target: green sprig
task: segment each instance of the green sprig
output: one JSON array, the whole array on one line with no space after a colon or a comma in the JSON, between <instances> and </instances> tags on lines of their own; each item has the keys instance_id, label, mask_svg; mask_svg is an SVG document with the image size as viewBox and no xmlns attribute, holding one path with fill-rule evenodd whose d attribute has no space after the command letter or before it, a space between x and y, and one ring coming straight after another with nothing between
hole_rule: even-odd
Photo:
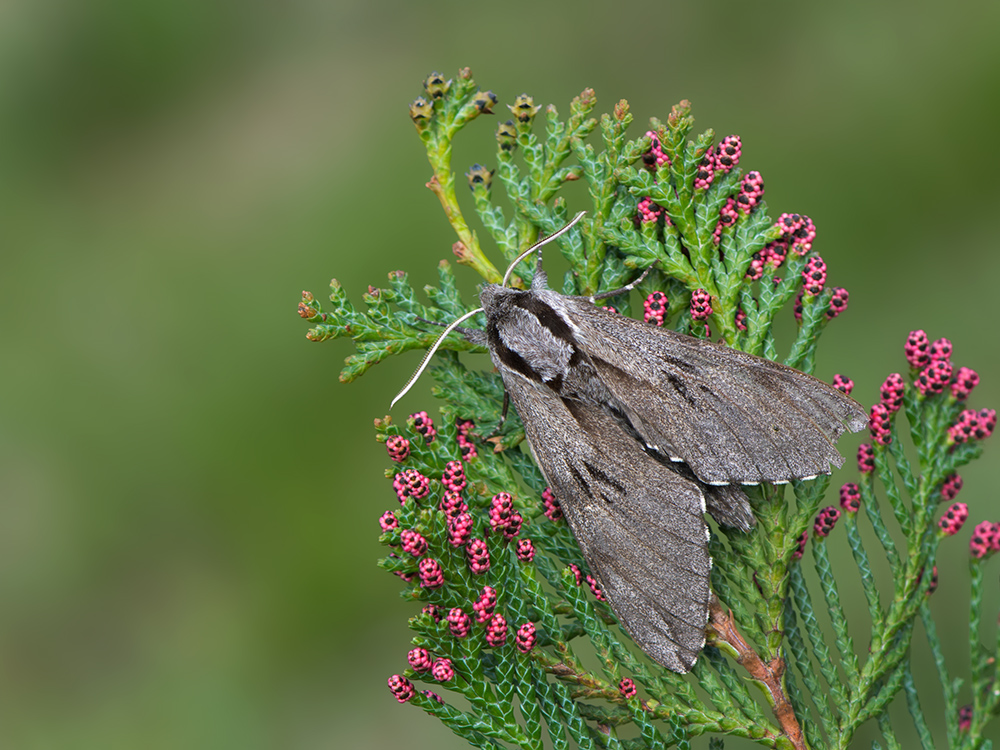
<instances>
[{"instance_id":1,"label":"green sprig","mask_svg":"<svg viewBox=\"0 0 1000 750\"><path fill-rule=\"evenodd\" d=\"M813 539L816 591L793 554L822 504L830 479L794 481L794 510L781 487L747 488L758 522L750 533L719 528L710 541L713 589L733 611L740 648L715 633L689 677L653 666L618 628L614 613L569 571L591 573L566 523L547 519L540 504L546 481L524 449L524 427L514 410L502 418L503 386L496 372L470 368L458 353L485 353L458 330L442 341L431 371L443 418L435 441L427 442L411 421L376 420L377 439L406 438L411 446L403 464L428 480L428 496L406 499L392 512L396 525L379 538L391 551L379 564L407 581L401 597L439 608L411 618L415 646L452 660L457 675L443 687L468 701L468 712L418 693L409 700L477 747L688 748L692 736L710 733L747 738L766 748L846 748L865 721L878 723L886 747L900 747L887 708L902 690L923 749L935 746L923 705L912 678L910 643L917 615L921 617L942 686L948 741L954 747L988 747L982 732L999 711L997 649L980 643L984 561L972 561L970 653L974 717L967 733L958 728L958 677L950 677L927 601L940 536L933 523L942 483L951 472L983 453L979 441L952 444L947 433L965 405L947 393L925 394L908 385L887 446L875 445L875 470L858 479L864 515L846 514L846 537L867 603L868 652L859 656L851 635L866 632L863 623L849 622L839 592L853 580L832 566L826 547L837 539ZM716 172L708 188L694 182L716 140L711 129L696 135L689 102L676 104L664 123L652 118L646 134L628 134L634 117L624 100L605 115L595 116L596 96L589 88L570 102L567 117L523 94L509 107L513 117L496 128L495 166L472 165L464 173L471 195L464 199L452 163L454 140L499 106L496 95L480 89L466 68L452 80L433 73L409 112L432 169L429 183L456 234L457 261L487 282L500 282L500 269L540 238L561 228L572 213L561 190L580 179L585 183L588 216L556 243L569 265L562 287L566 294L590 294L620 288L649 268L640 293L663 292L669 301L664 326L705 337L705 326L690 314L691 293L704 289L711 297L710 336L751 353L779 359L773 324L797 302L801 308L796 334L783 360L811 373L819 338L833 319L830 289L803 295L802 273L814 252L802 253L762 201L723 223L721 212L745 185L741 167ZM451 264L440 263L437 283L418 295L403 272L390 273L387 287L361 294L365 309L355 307L335 279L326 307L306 291L298 307L312 341L351 338L356 349L340 374L348 382L395 354L432 346L446 325L477 305L462 298ZM457 421L476 424L465 436L466 501L476 539L486 539L490 569L474 576L438 503L447 489L440 480L446 464L459 458ZM512 629L534 622L536 646L524 655L512 641L491 649L479 622L466 637L456 637L441 616L455 606L469 611L487 584L498 591L497 608ZM522 524L517 538L533 540L534 560L521 560L513 543L485 519L493 496L502 491L511 493ZM400 550L403 528L422 534L444 573L443 585L420 585L418 559ZM872 570L884 558L892 578L892 597L884 605ZM773 671L753 673L761 694L751 693L732 657ZM769 721L778 693L807 739L798 741L786 715ZM484 248L465 216L468 203L497 249ZM791 244L781 264L759 261L770 242ZM622 675L628 674L649 698L625 698L617 688ZM814 595L829 614L833 637L818 623ZM626 293L607 301L629 315L634 301ZM859 524L868 521L879 544L867 548ZM511 281L517 287L530 278L533 264L523 264ZM637 216L640 201L661 218L656 222ZM669 160L655 167L654 140ZM902 438L912 441L918 461L911 462ZM621 740L617 731L631 725L636 738ZM428 675L409 669L406 678L427 681ZM708 746L722 749L722 736L714 736ZM596 654L598 670L582 666Z\"/></svg>"}]
</instances>

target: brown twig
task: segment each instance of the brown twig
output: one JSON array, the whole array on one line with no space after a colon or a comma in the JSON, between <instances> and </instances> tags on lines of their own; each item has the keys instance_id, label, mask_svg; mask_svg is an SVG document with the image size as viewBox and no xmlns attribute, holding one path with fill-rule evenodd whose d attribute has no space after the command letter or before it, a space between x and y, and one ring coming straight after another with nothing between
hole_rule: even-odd
<instances>
[{"instance_id":1,"label":"brown twig","mask_svg":"<svg viewBox=\"0 0 1000 750\"><path fill-rule=\"evenodd\" d=\"M808 750L800 724L783 689L784 659L777 658L765 663L749 645L739 632L730 610L724 609L714 597L710 607L710 624L717 634L718 640L727 644L737 653L737 660L750 674L756 680L766 688L773 711L783 732L797 750Z\"/></svg>"}]
</instances>

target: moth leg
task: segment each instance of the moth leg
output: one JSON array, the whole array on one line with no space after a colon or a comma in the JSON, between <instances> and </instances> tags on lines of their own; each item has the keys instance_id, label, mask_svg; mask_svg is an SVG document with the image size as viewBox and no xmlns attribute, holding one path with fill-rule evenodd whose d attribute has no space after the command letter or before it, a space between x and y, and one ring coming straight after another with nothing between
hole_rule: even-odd
<instances>
[{"instance_id":1,"label":"moth leg","mask_svg":"<svg viewBox=\"0 0 1000 750\"><path fill-rule=\"evenodd\" d=\"M631 291L643 281L651 271L653 267L649 266L644 271L636 280L618 289L602 292L588 297L589 301L593 303L599 300L620 295Z\"/></svg>"},{"instance_id":2,"label":"moth leg","mask_svg":"<svg viewBox=\"0 0 1000 750\"><path fill-rule=\"evenodd\" d=\"M452 329L463 336L471 343L482 346L486 346L486 340L485 333L479 329L469 328L462 326L458 326ZM418 316L417 320L424 323L441 327L447 327L447 324L429 320Z\"/></svg>"},{"instance_id":3,"label":"moth leg","mask_svg":"<svg viewBox=\"0 0 1000 750\"><path fill-rule=\"evenodd\" d=\"M423 323L440 327L446 327L450 324L434 321L417 316L417 320ZM464 335L466 331L473 330L462 326L458 326L452 329Z\"/></svg>"},{"instance_id":4,"label":"moth leg","mask_svg":"<svg viewBox=\"0 0 1000 750\"><path fill-rule=\"evenodd\" d=\"M509 405L509 395L505 388L500 419L490 434L483 437L484 440L488 440L499 435L501 429L505 423L507 417Z\"/></svg>"},{"instance_id":5,"label":"moth leg","mask_svg":"<svg viewBox=\"0 0 1000 750\"><path fill-rule=\"evenodd\" d=\"M495 427L485 439L489 439L498 436L506 420L509 406L509 395L505 387L500 418Z\"/></svg>"}]
</instances>

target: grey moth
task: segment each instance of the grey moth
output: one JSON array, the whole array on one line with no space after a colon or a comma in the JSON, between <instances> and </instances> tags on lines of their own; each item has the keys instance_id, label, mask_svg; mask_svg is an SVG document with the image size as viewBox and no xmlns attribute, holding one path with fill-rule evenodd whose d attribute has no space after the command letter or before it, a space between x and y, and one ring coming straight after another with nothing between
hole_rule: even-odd
<instances>
[{"instance_id":1,"label":"grey moth","mask_svg":"<svg viewBox=\"0 0 1000 750\"><path fill-rule=\"evenodd\" d=\"M710 600L707 511L721 524L748 531L756 521L742 485L812 478L844 463L834 444L844 430L859 431L868 423L864 408L832 386L792 368L721 345L648 324L597 307L592 297L567 296L549 289L540 262L528 291L504 286L516 263L569 228L581 215L515 259L502 284L485 284L480 293L481 306L449 326L449 331L480 310L486 317L486 329L459 329L470 341L486 346L522 422L533 456L560 504L584 556L621 626L648 656L674 672L690 671L704 645ZM435 351L436 345L398 398L409 389Z\"/></svg>"}]
</instances>

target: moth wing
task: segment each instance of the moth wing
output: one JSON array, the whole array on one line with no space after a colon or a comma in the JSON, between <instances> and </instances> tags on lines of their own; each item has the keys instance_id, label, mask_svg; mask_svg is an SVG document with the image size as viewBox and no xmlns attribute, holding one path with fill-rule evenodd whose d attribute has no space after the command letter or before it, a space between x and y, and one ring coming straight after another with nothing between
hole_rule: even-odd
<instances>
[{"instance_id":1,"label":"moth wing","mask_svg":"<svg viewBox=\"0 0 1000 750\"><path fill-rule=\"evenodd\" d=\"M556 495L580 547L622 627L645 653L662 665L676 672L688 672L703 647L708 616L710 559L707 549L708 530L704 520L704 500L696 483L682 477L642 450L642 446L604 409L577 401L564 401L549 388L507 370L508 391L525 425L527 437L539 466Z\"/></svg>"},{"instance_id":2,"label":"moth wing","mask_svg":"<svg viewBox=\"0 0 1000 750\"><path fill-rule=\"evenodd\" d=\"M792 368L721 345L657 327L599 309L584 298L562 297L570 319L577 323L574 333L602 380L640 437L662 454L687 463L700 480L709 484L778 482L826 473L844 462L834 443L845 430L858 431L868 423L864 408L828 384Z\"/></svg>"}]
</instances>

